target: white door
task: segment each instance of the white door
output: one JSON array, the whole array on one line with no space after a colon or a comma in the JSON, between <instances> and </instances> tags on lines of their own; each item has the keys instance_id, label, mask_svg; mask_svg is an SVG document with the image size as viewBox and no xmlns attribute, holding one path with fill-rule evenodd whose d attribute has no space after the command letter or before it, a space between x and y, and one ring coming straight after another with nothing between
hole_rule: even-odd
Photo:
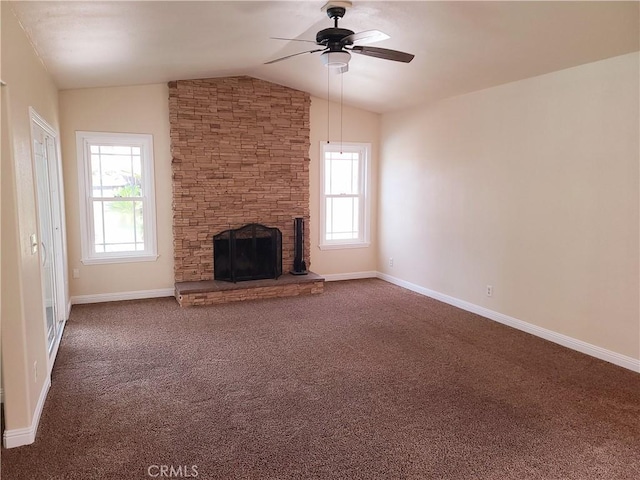
<instances>
[{"instance_id":1,"label":"white door","mask_svg":"<svg viewBox=\"0 0 640 480\"><path fill-rule=\"evenodd\" d=\"M60 178L58 168L57 149L55 135L40 118L32 112L32 128L34 167L37 199L38 217L38 246L41 265L43 300L47 333L48 348L51 357L55 356L66 318L65 299L64 253L63 246ZM53 357L49 365L53 365Z\"/></svg>"}]
</instances>

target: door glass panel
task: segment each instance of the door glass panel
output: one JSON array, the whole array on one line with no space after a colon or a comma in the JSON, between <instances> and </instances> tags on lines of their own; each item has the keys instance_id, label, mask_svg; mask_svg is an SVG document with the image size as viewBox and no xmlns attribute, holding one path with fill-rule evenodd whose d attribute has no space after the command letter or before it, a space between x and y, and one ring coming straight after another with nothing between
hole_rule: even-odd
<instances>
[{"instance_id":1,"label":"door glass panel","mask_svg":"<svg viewBox=\"0 0 640 480\"><path fill-rule=\"evenodd\" d=\"M47 158L47 152L43 133L36 128L34 143L35 171L37 187L37 196L39 231L39 251L43 280L43 298L45 310L48 345L50 351L53 347L57 334L57 325L55 271L54 255L55 255L53 235L54 229L52 216L49 172Z\"/></svg>"}]
</instances>

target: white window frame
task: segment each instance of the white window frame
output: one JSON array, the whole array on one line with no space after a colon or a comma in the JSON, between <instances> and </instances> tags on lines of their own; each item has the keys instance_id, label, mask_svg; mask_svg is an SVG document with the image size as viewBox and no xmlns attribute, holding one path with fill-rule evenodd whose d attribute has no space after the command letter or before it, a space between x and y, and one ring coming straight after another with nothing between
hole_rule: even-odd
<instances>
[{"instance_id":1,"label":"white window frame","mask_svg":"<svg viewBox=\"0 0 640 480\"><path fill-rule=\"evenodd\" d=\"M321 250L356 248L370 247L370 219L371 211L370 183L371 143L339 142L329 143L323 140L320 144L320 214L319 229L320 233L319 246ZM359 214L359 238L344 240L326 240L326 209L325 180L325 156L326 152L358 152L361 158L359 181L360 185L359 202L360 209Z\"/></svg>"},{"instance_id":2,"label":"white window frame","mask_svg":"<svg viewBox=\"0 0 640 480\"><path fill-rule=\"evenodd\" d=\"M115 133L82 131L77 131L76 136L80 213L81 255L81 262L86 265L97 264L153 261L157 260L157 239L156 224L154 176L153 136L149 134ZM144 250L140 251L103 253L95 251L95 236L91 187L90 145L136 146L141 148L143 208Z\"/></svg>"}]
</instances>

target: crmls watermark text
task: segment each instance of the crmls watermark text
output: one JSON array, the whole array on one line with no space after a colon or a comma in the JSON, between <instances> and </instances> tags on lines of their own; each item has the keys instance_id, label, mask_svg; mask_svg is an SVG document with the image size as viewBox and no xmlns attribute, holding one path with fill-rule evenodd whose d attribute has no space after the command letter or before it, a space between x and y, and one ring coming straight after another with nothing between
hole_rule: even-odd
<instances>
[{"instance_id":1,"label":"crmls watermark text","mask_svg":"<svg viewBox=\"0 0 640 480\"><path fill-rule=\"evenodd\" d=\"M193 465L189 466L185 465L151 465L147 467L147 475L153 478L168 479L191 478L198 478L198 469L197 465Z\"/></svg>"}]
</instances>

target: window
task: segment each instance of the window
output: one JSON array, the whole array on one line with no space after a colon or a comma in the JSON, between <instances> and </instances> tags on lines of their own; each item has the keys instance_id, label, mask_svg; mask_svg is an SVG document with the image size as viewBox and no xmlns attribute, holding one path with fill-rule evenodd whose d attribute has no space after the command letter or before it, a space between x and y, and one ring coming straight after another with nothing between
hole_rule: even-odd
<instances>
[{"instance_id":1,"label":"window","mask_svg":"<svg viewBox=\"0 0 640 480\"><path fill-rule=\"evenodd\" d=\"M321 233L320 244L320 249L364 247L369 245L369 193L368 178L371 144L349 143L330 143L322 142L321 147L321 168L320 229Z\"/></svg>"},{"instance_id":2,"label":"window","mask_svg":"<svg viewBox=\"0 0 640 480\"><path fill-rule=\"evenodd\" d=\"M153 140L151 135L86 132L76 132L80 200L82 263L87 264L156 260L155 202L153 164Z\"/></svg>"}]
</instances>

